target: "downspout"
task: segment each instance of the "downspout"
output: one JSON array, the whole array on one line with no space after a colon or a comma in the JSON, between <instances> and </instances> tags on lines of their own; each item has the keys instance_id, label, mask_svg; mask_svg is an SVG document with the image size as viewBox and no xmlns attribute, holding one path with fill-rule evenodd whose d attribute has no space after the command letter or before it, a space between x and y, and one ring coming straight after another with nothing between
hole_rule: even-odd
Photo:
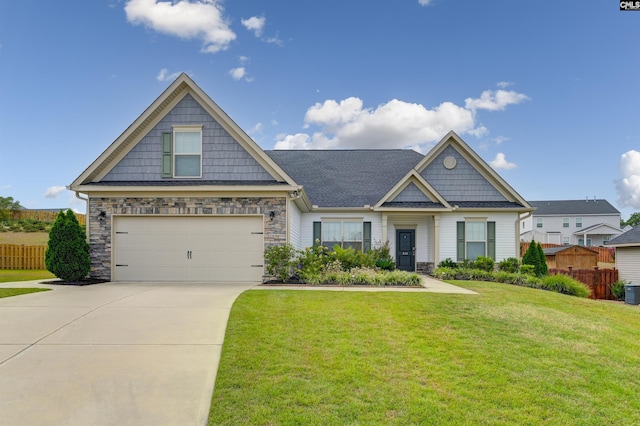
<instances>
[{"instance_id":1,"label":"downspout","mask_svg":"<svg viewBox=\"0 0 640 426\"><path fill-rule=\"evenodd\" d=\"M86 239L88 243L89 241L89 228L90 230L89 221L89 200L90 199L81 197L79 192L74 190L76 198L85 201L86 206L85 210L86 214L85 227Z\"/></svg>"},{"instance_id":2,"label":"downspout","mask_svg":"<svg viewBox=\"0 0 640 426\"><path fill-rule=\"evenodd\" d=\"M532 216L532 212L531 211L527 212L526 212L524 216L522 216L518 215L518 217L515 222L516 232L515 231L516 245L516 251L517 257L519 260L521 256L520 245L520 223L524 220ZM532 226L532 234L534 233L533 228Z\"/></svg>"}]
</instances>

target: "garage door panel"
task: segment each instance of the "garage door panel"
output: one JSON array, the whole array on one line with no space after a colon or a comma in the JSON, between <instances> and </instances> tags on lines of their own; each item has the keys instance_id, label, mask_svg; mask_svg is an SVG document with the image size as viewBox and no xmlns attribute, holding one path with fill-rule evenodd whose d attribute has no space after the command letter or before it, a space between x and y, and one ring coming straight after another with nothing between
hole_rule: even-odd
<instances>
[{"instance_id":1,"label":"garage door panel","mask_svg":"<svg viewBox=\"0 0 640 426\"><path fill-rule=\"evenodd\" d=\"M263 218L259 216L227 216L223 217L163 216L121 216L115 218L114 255L116 265L115 270L115 280L120 281L229 281L259 282L263 274Z\"/></svg>"}]
</instances>

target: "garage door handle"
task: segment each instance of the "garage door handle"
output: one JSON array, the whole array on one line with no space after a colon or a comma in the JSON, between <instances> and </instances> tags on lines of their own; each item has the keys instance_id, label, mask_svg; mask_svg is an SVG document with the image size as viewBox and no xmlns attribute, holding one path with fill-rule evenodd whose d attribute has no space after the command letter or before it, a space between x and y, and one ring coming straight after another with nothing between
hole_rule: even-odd
<instances>
[{"instance_id":1,"label":"garage door handle","mask_svg":"<svg viewBox=\"0 0 640 426\"><path fill-rule=\"evenodd\" d=\"M187 251L187 259L192 259L192 251Z\"/></svg>"}]
</instances>

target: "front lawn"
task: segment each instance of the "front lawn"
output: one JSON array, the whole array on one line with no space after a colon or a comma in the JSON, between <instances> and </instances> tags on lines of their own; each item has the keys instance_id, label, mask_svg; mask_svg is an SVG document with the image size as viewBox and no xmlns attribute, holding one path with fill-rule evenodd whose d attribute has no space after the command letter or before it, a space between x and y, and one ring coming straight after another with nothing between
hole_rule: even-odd
<instances>
[{"instance_id":1,"label":"front lawn","mask_svg":"<svg viewBox=\"0 0 640 426\"><path fill-rule=\"evenodd\" d=\"M47 288L0 288L0 298L2 298L37 292L46 291L51 290Z\"/></svg>"},{"instance_id":2,"label":"front lawn","mask_svg":"<svg viewBox=\"0 0 640 426\"><path fill-rule=\"evenodd\" d=\"M452 281L457 285L477 291L480 295L457 295L428 293L296 291L247 291L238 298L231 312L211 407L210 424L497 424L640 424L640 325L640 308L621 304L577 298L550 292L495 283Z\"/></svg>"}]
</instances>

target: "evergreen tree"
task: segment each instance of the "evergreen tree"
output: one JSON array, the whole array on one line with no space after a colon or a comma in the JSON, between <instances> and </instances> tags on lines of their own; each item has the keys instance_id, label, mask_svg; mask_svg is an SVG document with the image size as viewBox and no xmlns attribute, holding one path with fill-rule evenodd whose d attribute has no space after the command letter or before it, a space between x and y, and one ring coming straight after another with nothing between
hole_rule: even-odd
<instances>
[{"instance_id":1,"label":"evergreen tree","mask_svg":"<svg viewBox=\"0 0 640 426\"><path fill-rule=\"evenodd\" d=\"M534 266L534 270L537 263L537 257L538 259L537 250L537 243L533 240L532 240L529 246L522 259L522 265L530 265Z\"/></svg>"},{"instance_id":2,"label":"evergreen tree","mask_svg":"<svg viewBox=\"0 0 640 426\"><path fill-rule=\"evenodd\" d=\"M546 257L543 249L540 243L536 243L536 251L538 260L535 271L536 276L541 277L548 275L548 267L546 261Z\"/></svg>"},{"instance_id":3,"label":"evergreen tree","mask_svg":"<svg viewBox=\"0 0 640 426\"><path fill-rule=\"evenodd\" d=\"M45 253L45 262L47 269L57 277L65 281L79 281L85 278L89 274L91 266L90 251L84 232L79 224L73 211L69 210L65 213L60 211L53 226L49 234L49 238L48 247Z\"/></svg>"}]
</instances>

